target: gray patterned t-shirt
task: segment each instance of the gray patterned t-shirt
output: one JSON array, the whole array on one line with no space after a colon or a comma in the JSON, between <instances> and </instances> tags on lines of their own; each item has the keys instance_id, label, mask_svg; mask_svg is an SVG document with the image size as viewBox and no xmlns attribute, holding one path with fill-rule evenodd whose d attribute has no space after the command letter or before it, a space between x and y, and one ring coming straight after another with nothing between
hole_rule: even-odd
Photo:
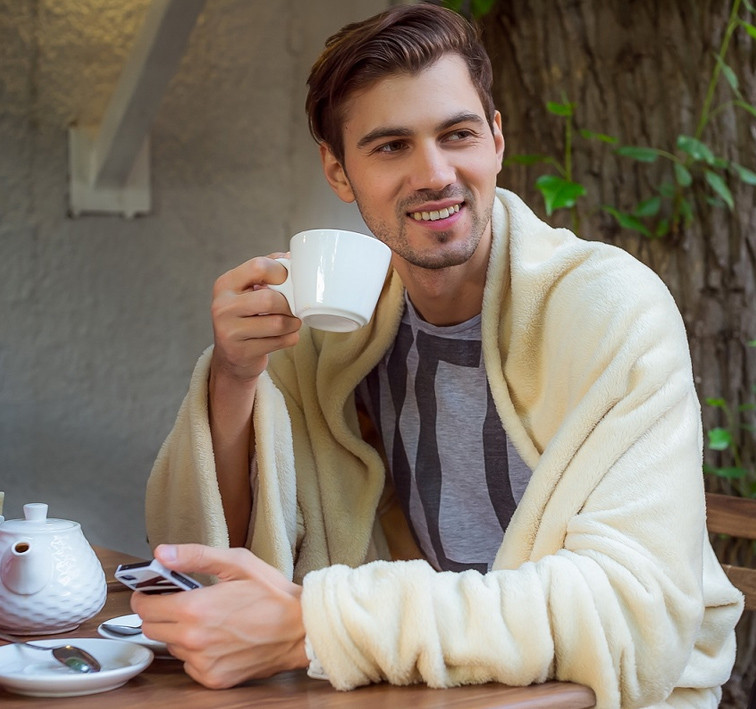
<instances>
[{"instance_id":1,"label":"gray patterned t-shirt","mask_svg":"<svg viewBox=\"0 0 756 709\"><path fill-rule=\"evenodd\" d=\"M421 319L407 297L405 311L394 345L357 389L382 438L396 492L418 544L430 563L440 570L460 571L472 568L484 572L490 569L507 525L531 477L531 472L509 441L495 409L482 358L480 316L455 326L436 327Z\"/></svg>"}]
</instances>

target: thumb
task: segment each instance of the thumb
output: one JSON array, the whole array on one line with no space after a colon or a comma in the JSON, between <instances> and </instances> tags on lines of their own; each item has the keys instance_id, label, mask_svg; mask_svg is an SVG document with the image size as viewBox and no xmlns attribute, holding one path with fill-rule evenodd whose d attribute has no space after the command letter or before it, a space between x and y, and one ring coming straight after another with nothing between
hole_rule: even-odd
<instances>
[{"instance_id":1,"label":"thumb","mask_svg":"<svg viewBox=\"0 0 756 709\"><path fill-rule=\"evenodd\" d=\"M155 558L168 568L177 571L215 576L222 581L235 580L249 578L254 572L255 562L259 561L250 551L240 548L222 549L200 544L160 544L154 551Z\"/></svg>"}]
</instances>

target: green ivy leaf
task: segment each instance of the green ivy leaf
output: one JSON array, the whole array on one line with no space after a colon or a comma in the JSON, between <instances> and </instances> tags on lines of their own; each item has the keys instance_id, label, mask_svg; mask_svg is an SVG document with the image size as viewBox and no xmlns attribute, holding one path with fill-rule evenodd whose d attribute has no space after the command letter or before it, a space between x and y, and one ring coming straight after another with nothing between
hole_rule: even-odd
<instances>
[{"instance_id":1,"label":"green ivy leaf","mask_svg":"<svg viewBox=\"0 0 756 709\"><path fill-rule=\"evenodd\" d=\"M670 229L670 224L669 220L665 218L660 220L653 234L657 237L664 237L669 233Z\"/></svg>"},{"instance_id":2,"label":"green ivy leaf","mask_svg":"<svg viewBox=\"0 0 756 709\"><path fill-rule=\"evenodd\" d=\"M684 218L686 223L688 223L692 220L693 216L693 208L689 200L682 199L678 206L679 212Z\"/></svg>"},{"instance_id":3,"label":"green ivy leaf","mask_svg":"<svg viewBox=\"0 0 756 709\"><path fill-rule=\"evenodd\" d=\"M448 9L452 10L456 12L461 12L463 3L463 0L443 0L443 6Z\"/></svg>"},{"instance_id":4,"label":"green ivy leaf","mask_svg":"<svg viewBox=\"0 0 756 709\"><path fill-rule=\"evenodd\" d=\"M730 190L721 175L710 170L706 170L705 175L706 180L709 185L719 197L721 197L728 206L730 210L734 210L734 199Z\"/></svg>"},{"instance_id":5,"label":"green ivy leaf","mask_svg":"<svg viewBox=\"0 0 756 709\"><path fill-rule=\"evenodd\" d=\"M715 58L721 70L732 89L737 93L739 86L737 75L733 70L719 55L715 55Z\"/></svg>"},{"instance_id":6,"label":"green ivy leaf","mask_svg":"<svg viewBox=\"0 0 756 709\"><path fill-rule=\"evenodd\" d=\"M743 477L747 475L747 470L743 468L739 467L723 467L715 469L715 474L720 477L730 479L738 479Z\"/></svg>"},{"instance_id":7,"label":"green ivy leaf","mask_svg":"<svg viewBox=\"0 0 756 709\"><path fill-rule=\"evenodd\" d=\"M601 133L599 133L583 129L584 130L580 130L580 135L584 138L590 140L598 140L605 143L613 144L617 143L617 139L611 136Z\"/></svg>"},{"instance_id":8,"label":"green ivy leaf","mask_svg":"<svg viewBox=\"0 0 756 709\"><path fill-rule=\"evenodd\" d=\"M602 209L610 214L615 218L622 228L637 231L650 238L653 236L646 226L636 217L631 214L624 213L611 206L603 206Z\"/></svg>"},{"instance_id":9,"label":"green ivy leaf","mask_svg":"<svg viewBox=\"0 0 756 709\"><path fill-rule=\"evenodd\" d=\"M741 20L740 22L741 26L743 26L746 31L752 38L756 39L756 26L749 23ZM751 3L746 3L751 11L752 12L756 12L756 10L749 4Z\"/></svg>"},{"instance_id":10,"label":"green ivy leaf","mask_svg":"<svg viewBox=\"0 0 756 709\"><path fill-rule=\"evenodd\" d=\"M547 110L551 113L555 115L567 117L571 117L574 113L575 103L567 103L547 102Z\"/></svg>"},{"instance_id":11,"label":"green ivy leaf","mask_svg":"<svg viewBox=\"0 0 756 709\"><path fill-rule=\"evenodd\" d=\"M755 339L748 341L746 344L751 347L756 347L756 339Z\"/></svg>"},{"instance_id":12,"label":"green ivy leaf","mask_svg":"<svg viewBox=\"0 0 756 709\"><path fill-rule=\"evenodd\" d=\"M615 151L620 156L627 157L643 162L651 163L657 160L659 153L658 149L636 146L622 146Z\"/></svg>"},{"instance_id":13,"label":"green ivy leaf","mask_svg":"<svg viewBox=\"0 0 756 709\"><path fill-rule=\"evenodd\" d=\"M683 187L689 187L692 183L692 176L690 172L683 164L675 162L674 165L674 171L676 180L679 185Z\"/></svg>"},{"instance_id":14,"label":"green ivy leaf","mask_svg":"<svg viewBox=\"0 0 756 709\"><path fill-rule=\"evenodd\" d=\"M632 215L641 218L655 217L658 213L661 206L661 197L653 197L639 203L633 211Z\"/></svg>"},{"instance_id":15,"label":"green ivy leaf","mask_svg":"<svg viewBox=\"0 0 756 709\"><path fill-rule=\"evenodd\" d=\"M727 404L724 398L717 397L715 398L706 398L705 401L707 405L714 407L721 408L725 408Z\"/></svg>"},{"instance_id":16,"label":"green ivy leaf","mask_svg":"<svg viewBox=\"0 0 756 709\"><path fill-rule=\"evenodd\" d=\"M736 163L731 163L730 166L732 169L743 182L750 185L756 185L756 173L745 167Z\"/></svg>"},{"instance_id":17,"label":"green ivy leaf","mask_svg":"<svg viewBox=\"0 0 756 709\"><path fill-rule=\"evenodd\" d=\"M701 141L695 138L680 134L677 140L677 147L691 157L695 161L703 161L710 164L714 162L715 158L709 147Z\"/></svg>"},{"instance_id":18,"label":"green ivy leaf","mask_svg":"<svg viewBox=\"0 0 756 709\"><path fill-rule=\"evenodd\" d=\"M574 206L578 198L586 193L585 187L581 184L572 182L558 176L550 175L543 175L537 179L536 185L543 195L547 212L549 216L557 209L564 208L568 208Z\"/></svg>"},{"instance_id":19,"label":"green ivy leaf","mask_svg":"<svg viewBox=\"0 0 756 709\"><path fill-rule=\"evenodd\" d=\"M675 188L673 184L669 181L665 181L657 188L659 193L664 197L669 199L673 199L675 195Z\"/></svg>"},{"instance_id":20,"label":"green ivy leaf","mask_svg":"<svg viewBox=\"0 0 756 709\"><path fill-rule=\"evenodd\" d=\"M733 441L732 436L729 430L719 427L708 430L709 449L719 451L723 451L728 449L732 445Z\"/></svg>"},{"instance_id":21,"label":"green ivy leaf","mask_svg":"<svg viewBox=\"0 0 756 709\"><path fill-rule=\"evenodd\" d=\"M734 105L744 109L745 110L755 117L756 117L756 106L753 105L741 100L734 102Z\"/></svg>"},{"instance_id":22,"label":"green ivy leaf","mask_svg":"<svg viewBox=\"0 0 756 709\"><path fill-rule=\"evenodd\" d=\"M471 12L474 18L480 18L489 13L492 9L496 2L496 0L472 0L471 5Z\"/></svg>"}]
</instances>

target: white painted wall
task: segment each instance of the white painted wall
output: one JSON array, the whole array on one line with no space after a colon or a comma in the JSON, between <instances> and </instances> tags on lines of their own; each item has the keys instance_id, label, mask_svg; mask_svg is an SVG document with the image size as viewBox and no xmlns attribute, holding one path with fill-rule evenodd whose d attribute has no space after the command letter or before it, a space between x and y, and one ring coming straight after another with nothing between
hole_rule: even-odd
<instances>
[{"instance_id":1,"label":"white painted wall","mask_svg":"<svg viewBox=\"0 0 756 709\"><path fill-rule=\"evenodd\" d=\"M386 0L208 0L178 71L166 93L151 135L154 214L132 220L103 216L67 216L67 132L69 125L99 123L149 0L0 0L0 487L6 494L4 514L9 518L21 517L24 502L48 501L51 516L79 520L90 542L146 555L143 512L144 486L157 450L170 429L197 357L211 341L209 302L213 282L219 274L252 256L284 248L291 233L313 226L364 228L354 208L341 205L321 177L316 148L308 133L303 108L307 72L327 36L343 24L373 14L391 3Z\"/></svg>"}]
</instances>

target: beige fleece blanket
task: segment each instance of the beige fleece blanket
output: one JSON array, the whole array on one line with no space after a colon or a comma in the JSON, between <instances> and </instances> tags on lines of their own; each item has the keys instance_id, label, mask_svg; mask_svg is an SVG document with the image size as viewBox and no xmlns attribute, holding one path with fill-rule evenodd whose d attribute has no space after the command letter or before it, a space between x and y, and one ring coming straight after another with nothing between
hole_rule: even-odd
<instances>
[{"instance_id":1,"label":"beige fleece blanket","mask_svg":"<svg viewBox=\"0 0 756 709\"><path fill-rule=\"evenodd\" d=\"M599 707L715 707L734 660L734 628L743 600L723 575L706 537L701 459L701 424L684 329L669 292L653 273L621 250L545 226L514 194L499 189L494 211L494 241L484 297L482 330L486 369L502 423L534 476L504 536L492 573L436 573L425 561L364 563L386 552L374 522L385 474L379 455L359 437L352 391L392 343L403 307L402 286L395 274L389 278L373 321L366 328L346 335L303 331L299 346L275 355L258 389L254 415L257 457L253 478L255 499L248 544L253 551L304 584L303 605L308 636L333 685L343 690L382 680L400 684L422 681L437 687L493 680L518 685L558 678L592 686ZM224 547L228 542L215 475L207 417L209 351L199 361L175 426L158 457L148 485L147 513L149 541L198 541Z\"/></svg>"}]
</instances>

